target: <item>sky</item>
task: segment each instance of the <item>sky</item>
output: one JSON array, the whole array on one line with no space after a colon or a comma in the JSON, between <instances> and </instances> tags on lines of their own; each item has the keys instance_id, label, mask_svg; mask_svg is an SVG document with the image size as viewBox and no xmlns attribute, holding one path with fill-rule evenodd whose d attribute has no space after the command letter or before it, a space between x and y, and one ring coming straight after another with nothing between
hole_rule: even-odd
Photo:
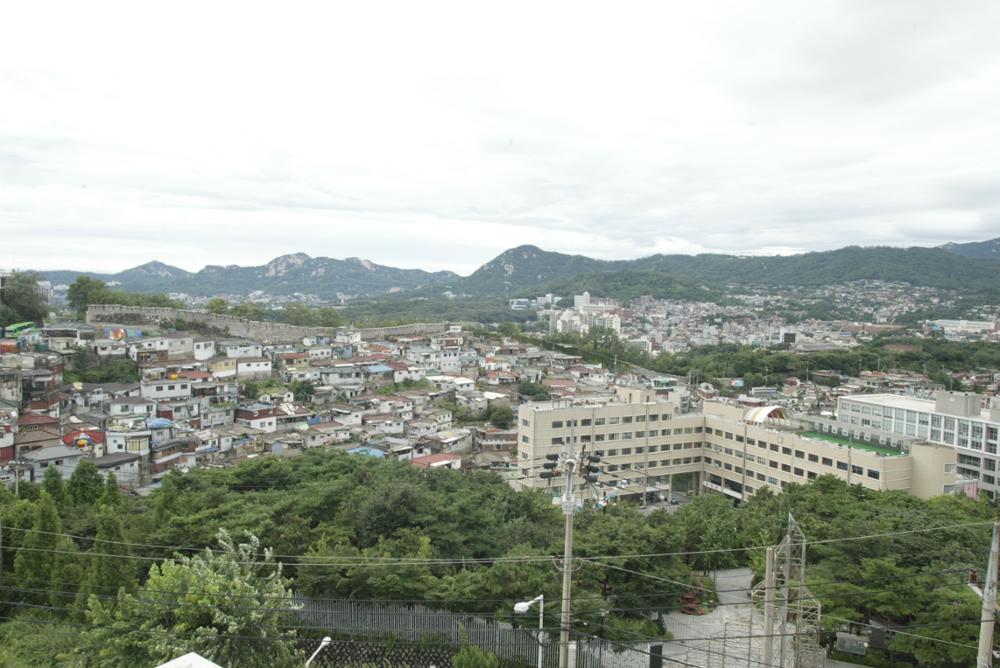
<instances>
[{"instance_id":1,"label":"sky","mask_svg":"<svg viewBox=\"0 0 1000 668\"><path fill-rule=\"evenodd\" d=\"M661 253L789 253L853 245L928 245L1000 237L1000 4L994 0L950 2L915 0L709 2L422 2L9 3L0 22L0 267L114 272L155 259L193 271L209 264L259 265L283 253L366 258L380 264L469 273L505 249L522 244L613 260Z\"/></svg>"}]
</instances>

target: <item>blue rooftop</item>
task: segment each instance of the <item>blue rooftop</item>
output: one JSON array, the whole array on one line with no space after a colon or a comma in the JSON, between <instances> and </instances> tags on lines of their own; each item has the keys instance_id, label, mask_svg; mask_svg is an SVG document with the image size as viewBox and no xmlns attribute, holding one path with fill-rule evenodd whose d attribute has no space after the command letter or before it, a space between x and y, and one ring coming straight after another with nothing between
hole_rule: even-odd
<instances>
[{"instance_id":1,"label":"blue rooftop","mask_svg":"<svg viewBox=\"0 0 1000 668\"><path fill-rule=\"evenodd\" d=\"M350 454L359 454L379 458L384 458L385 454L380 450L373 448L361 446L363 447L355 447L346 451Z\"/></svg>"}]
</instances>

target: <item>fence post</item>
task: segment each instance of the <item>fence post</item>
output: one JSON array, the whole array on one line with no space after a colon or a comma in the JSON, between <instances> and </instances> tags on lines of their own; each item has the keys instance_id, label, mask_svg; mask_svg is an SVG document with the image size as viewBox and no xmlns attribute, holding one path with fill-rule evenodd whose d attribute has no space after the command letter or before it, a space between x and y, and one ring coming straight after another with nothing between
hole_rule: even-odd
<instances>
[{"instance_id":1,"label":"fence post","mask_svg":"<svg viewBox=\"0 0 1000 668\"><path fill-rule=\"evenodd\" d=\"M649 650L650 654L649 659L649 668L663 668L663 644L655 644L650 646Z\"/></svg>"}]
</instances>

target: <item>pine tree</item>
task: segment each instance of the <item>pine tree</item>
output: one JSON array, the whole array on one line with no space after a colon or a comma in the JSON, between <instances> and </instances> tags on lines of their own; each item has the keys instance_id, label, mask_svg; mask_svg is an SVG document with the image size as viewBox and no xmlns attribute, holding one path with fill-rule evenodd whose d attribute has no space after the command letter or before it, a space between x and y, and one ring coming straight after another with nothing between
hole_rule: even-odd
<instances>
[{"instance_id":1,"label":"pine tree","mask_svg":"<svg viewBox=\"0 0 1000 668\"><path fill-rule=\"evenodd\" d=\"M85 459L80 462L74 470L66 486L69 497L73 503L78 505L94 503L102 493L104 484L99 471L93 461Z\"/></svg>"},{"instance_id":2,"label":"pine tree","mask_svg":"<svg viewBox=\"0 0 1000 668\"><path fill-rule=\"evenodd\" d=\"M112 472L108 472L100 496L97 501L98 505L105 506L111 508L117 508L121 506L122 500L116 477Z\"/></svg>"},{"instance_id":3,"label":"pine tree","mask_svg":"<svg viewBox=\"0 0 1000 668\"><path fill-rule=\"evenodd\" d=\"M130 551L124 541L124 533L121 521L112 507L101 510L97 520L97 530L95 540L89 554L89 564L82 578L81 586L77 598L77 606L81 611L87 608L89 597L93 594L103 598L115 596L121 587L131 589L135 583L135 570L133 562L129 559Z\"/></svg>"},{"instance_id":4,"label":"pine tree","mask_svg":"<svg viewBox=\"0 0 1000 668\"><path fill-rule=\"evenodd\" d=\"M36 592L25 592L24 598L29 601L42 604L46 603L48 597L41 591L49 589L53 579L53 574L59 568L62 555L57 552L63 546L61 539L62 526L56 504L49 492L44 488L36 505L34 521L31 529L26 534L15 559L15 580L20 588L28 590L41 590ZM45 483L50 479L47 474Z\"/></svg>"},{"instance_id":5,"label":"pine tree","mask_svg":"<svg viewBox=\"0 0 1000 668\"><path fill-rule=\"evenodd\" d=\"M41 486L44 491L47 492L51 499L55 504L58 510L64 508L67 502L67 495L61 471L59 467L53 466L48 467L43 475Z\"/></svg>"}]
</instances>

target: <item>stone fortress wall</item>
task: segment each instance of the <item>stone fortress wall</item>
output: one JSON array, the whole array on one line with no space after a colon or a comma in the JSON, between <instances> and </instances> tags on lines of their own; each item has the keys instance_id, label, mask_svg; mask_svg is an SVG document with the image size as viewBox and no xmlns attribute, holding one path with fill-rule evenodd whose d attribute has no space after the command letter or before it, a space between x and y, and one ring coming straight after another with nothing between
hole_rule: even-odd
<instances>
[{"instance_id":1,"label":"stone fortress wall","mask_svg":"<svg viewBox=\"0 0 1000 668\"><path fill-rule=\"evenodd\" d=\"M181 321L202 325L227 332L230 336L255 340L265 343L277 343L294 342L310 336L331 336L347 328L305 327L273 322L257 321L233 316L210 313L206 311L160 307L139 307L101 304L88 306L86 320L89 324L98 325L160 324ZM396 336L436 334L446 332L450 324L459 324L464 327L475 326L475 323L456 323L439 322L435 323L415 323L396 326L358 329L364 341Z\"/></svg>"}]
</instances>

